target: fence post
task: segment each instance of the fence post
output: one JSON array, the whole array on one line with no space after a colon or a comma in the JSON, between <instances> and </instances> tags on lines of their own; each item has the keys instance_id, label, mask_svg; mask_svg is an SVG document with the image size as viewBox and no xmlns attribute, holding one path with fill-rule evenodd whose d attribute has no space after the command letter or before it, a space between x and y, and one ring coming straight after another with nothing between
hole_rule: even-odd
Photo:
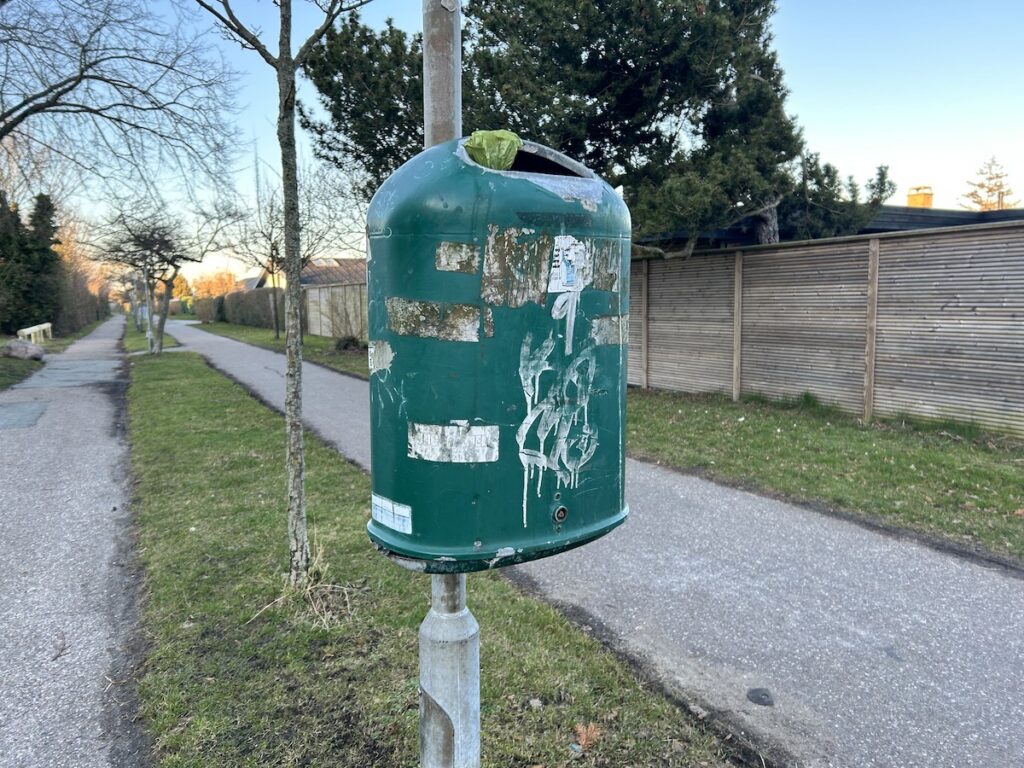
<instances>
[{"instance_id":1,"label":"fence post","mask_svg":"<svg viewBox=\"0 0 1024 768\"><path fill-rule=\"evenodd\" d=\"M642 274L640 304L641 332L641 384L644 389L648 388L648 376L649 334L648 330L649 322L648 310L649 268L650 260L646 258L642 260Z\"/></svg>"},{"instance_id":2,"label":"fence post","mask_svg":"<svg viewBox=\"0 0 1024 768\"><path fill-rule=\"evenodd\" d=\"M335 338L340 338L338 331L338 325L336 317L336 291L334 286L327 288L329 312L330 333L330 337Z\"/></svg>"},{"instance_id":3,"label":"fence post","mask_svg":"<svg viewBox=\"0 0 1024 768\"><path fill-rule=\"evenodd\" d=\"M742 392L742 346L743 282L743 251L736 251L734 261L734 302L733 349L732 401L736 402L740 400Z\"/></svg>"},{"instance_id":4,"label":"fence post","mask_svg":"<svg viewBox=\"0 0 1024 768\"><path fill-rule=\"evenodd\" d=\"M869 239L868 265L866 320L865 349L865 371L863 401L863 419L866 424L872 420L875 385L875 369L877 326L877 306L879 267L879 252L880 246L878 238Z\"/></svg>"}]
</instances>

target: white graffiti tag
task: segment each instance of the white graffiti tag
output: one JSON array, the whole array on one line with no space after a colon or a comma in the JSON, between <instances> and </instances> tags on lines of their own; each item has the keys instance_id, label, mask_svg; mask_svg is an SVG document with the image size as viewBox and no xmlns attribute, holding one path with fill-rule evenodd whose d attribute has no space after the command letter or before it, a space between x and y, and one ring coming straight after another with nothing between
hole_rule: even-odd
<instances>
[{"instance_id":1,"label":"white graffiti tag","mask_svg":"<svg viewBox=\"0 0 1024 768\"><path fill-rule=\"evenodd\" d=\"M527 504L530 481L536 476L536 493L539 499L545 471L553 471L558 487L576 488L580 470L594 455L598 447L597 432L589 420L589 404L596 368L593 348L581 351L562 371L556 370L549 359L556 343L551 334L534 349L532 334L527 334L521 347L520 376L528 411L517 432L520 459L524 469L523 498L523 526L527 527Z\"/></svg>"}]
</instances>

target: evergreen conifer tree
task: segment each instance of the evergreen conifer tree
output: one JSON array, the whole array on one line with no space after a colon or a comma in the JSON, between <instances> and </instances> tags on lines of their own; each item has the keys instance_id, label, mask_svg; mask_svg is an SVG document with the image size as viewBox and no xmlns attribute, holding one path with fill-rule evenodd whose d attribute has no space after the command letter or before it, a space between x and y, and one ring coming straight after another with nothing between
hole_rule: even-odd
<instances>
[{"instance_id":1,"label":"evergreen conifer tree","mask_svg":"<svg viewBox=\"0 0 1024 768\"><path fill-rule=\"evenodd\" d=\"M30 226L26 228L18 213L8 202L6 196L0 191L0 332L11 334L19 329L40 323L53 321L59 299L60 260L53 248L56 230L54 205L47 195L37 195L30 218Z\"/></svg>"}]
</instances>

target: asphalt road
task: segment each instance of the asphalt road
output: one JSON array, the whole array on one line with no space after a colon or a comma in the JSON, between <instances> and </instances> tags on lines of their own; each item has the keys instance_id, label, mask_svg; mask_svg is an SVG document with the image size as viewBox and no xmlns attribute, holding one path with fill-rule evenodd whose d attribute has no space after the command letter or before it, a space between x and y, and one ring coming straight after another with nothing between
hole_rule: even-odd
<instances>
[{"instance_id":1,"label":"asphalt road","mask_svg":"<svg viewBox=\"0 0 1024 768\"><path fill-rule=\"evenodd\" d=\"M870 768L1008 768L1024 766L1024 577L822 514L632 460L627 463L627 496L632 518L614 533L584 548L513 569L543 595L598 631L617 649L639 660L662 684L790 766ZM368 394L365 382L309 364L304 369L304 410L308 426L365 469L369 466ZM283 402L283 356L175 323L169 332L279 410Z\"/></svg>"},{"instance_id":2,"label":"asphalt road","mask_svg":"<svg viewBox=\"0 0 1024 768\"><path fill-rule=\"evenodd\" d=\"M128 766L143 765L144 751L137 728L130 722L134 715L132 669L137 584L131 565L127 443L124 438L121 409L124 381L118 344L124 320L115 317L59 355L48 356L44 367L24 382L0 394L0 578L0 766L17 768Z\"/></svg>"}]
</instances>

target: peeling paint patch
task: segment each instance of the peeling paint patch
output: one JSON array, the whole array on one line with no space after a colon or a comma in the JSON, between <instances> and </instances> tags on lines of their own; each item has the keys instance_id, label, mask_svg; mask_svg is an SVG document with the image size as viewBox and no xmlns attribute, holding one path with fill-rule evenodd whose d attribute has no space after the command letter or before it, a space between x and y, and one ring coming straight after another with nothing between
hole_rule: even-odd
<instances>
[{"instance_id":1,"label":"peeling paint patch","mask_svg":"<svg viewBox=\"0 0 1024 768\"><path fill-rule=\"evenodd\" d=\"M628 339L628 316L619 316L602 316L593 318L589 337L594 340L596 345L624 345Z\"/></svg>"},{"instance_id":2,"label":"peeling paint patch","mask_svg":"<svg viewBox=\"0 0 1024 768\"><path fill-rule=\"evenodd\" d=\"M437 270L459 272L469 274L475 274L477 270L477 263L479 248L476 244L451 242L438 243L435 254L435 264Z\"/></svg>"},{"instance_id":3,"label":"peeling paint patch","mask_svg":"<svg viewBox=\"0 0 1024 768\"><path fill-rule=\"evenodd\" d=\"M500 560L515 556L516 550L512 547L504 547L497 550L495 557L488 561L488 568L493 568Z\"/></svg>"},{"instance_id":4,"label":"peeling paint patch","mask_svg":"<svg viewBox=\"0 0 1024 768\"><path fill-rule=\"evenodd\" d=\"M490 338L494 336L494 323L492 310L489 306L484 309L484 334L486 338Z\"/></svg>"},{"instance_id":5,"label":"peeling paint patch","mask_svg":"<svg viewBox=\"0 0 1024 768\"><path fill-rule=\"evenodd\" d=\"M485 463L497 461L499 456L499 427L495 425L472 426L464 422L454 422L447 425L408 423L408 454L410 458L449 463Z\"/></svg>"},{"instance_id":6,"label":"peeling paint patch","mask_svg":"<svg viewBox=\"0 0 1024 768\"><path fill-rule=\"evenodd\" d=\"M605 240L599 242L593 250L593 287L597 290L613 292L619 292L620 288L623 252L622 254L623 242L616 240Z\"/></svg>"},{"instance_id":7,"label":"peeling paint patch","mask_svg":"<svg viewBox=\"0 0 1024 768\"><path fill-rule=\"evenodd\" d=\"M531 301L543 305L546 299L546 285L548 277L548 266L554 239L548 235L535 236L535 230L528 228L513 228L501 229L495 225L491 225L485 248L481 295L485 302L494 306L521 307Z\"/></svg>"},{"instance_id":8,"label":"peeling paint patch","mask_svg":"<svg viewBox=\"0 0 1024 768\"><path fill-rule=\"evenodd\" d=\"M408 534L412 533L411 512L411 507L397 502L377 494L371 494L371 515L373 519L382 525L397 531Z\"/></svg>"},{"instance_id":9,"label":"peeling paint patch","mask_svg":"<svg viewBox=\"0 0 1024 768\"><path fill-rule=\"evenodd\" d=\"M480 310L477 306L464 304L451 304L412 300L390 296L386 301L388 324L392 331L400 335L427 337L451 341L464 341L475 342L479 341Z\"/></svg>"},{"instance_id":10,"label":"peeling paint patch","mask_svg":"<svg viewBox=\"0 0 1024 768\"><path fill-rule=\"evenodd\" d=\"M387 341L371 341L369 345L368 355L369 361L370 374L383 374L385 377L390 371L390 367L394 359L394 353L390 345Z\"/></svg>"}]
</instances>

